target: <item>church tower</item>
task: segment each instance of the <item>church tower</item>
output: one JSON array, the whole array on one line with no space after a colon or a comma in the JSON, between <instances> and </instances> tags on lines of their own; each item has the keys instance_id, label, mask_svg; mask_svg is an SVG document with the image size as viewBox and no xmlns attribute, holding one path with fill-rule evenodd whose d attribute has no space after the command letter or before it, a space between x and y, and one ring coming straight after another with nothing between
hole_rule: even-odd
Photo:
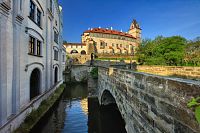
<instances>
[{"instance_id":1,"label":"church tower","mask_svg":"<svg viewBox=\"0 0 200 133\"><path fill-rule=\"evenodd\" d=\"M130 34L138 40L140 41L141 39L141 29L139 25L135 19L134 19L131 24L130 28L128 32Z\"/></svg>"}]
</instances>

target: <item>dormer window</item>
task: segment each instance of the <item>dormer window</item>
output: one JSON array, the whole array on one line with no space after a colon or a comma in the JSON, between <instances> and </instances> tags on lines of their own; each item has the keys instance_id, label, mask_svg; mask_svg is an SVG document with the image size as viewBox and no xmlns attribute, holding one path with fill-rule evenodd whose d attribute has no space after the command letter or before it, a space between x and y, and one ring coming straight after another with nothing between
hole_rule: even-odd
<instances>
[{"instance_id":1,"label":"dormer window","mask_svg":"<svg viewBox=\"0 0 200 133\"><path fill-rule=\"evenodd\" d=\"M34 18L35 10L35 5L31 0L30 3L30 15L29 13L30 20L31 18L34 22L35 16Z\"/></svg>"}]
</instances>

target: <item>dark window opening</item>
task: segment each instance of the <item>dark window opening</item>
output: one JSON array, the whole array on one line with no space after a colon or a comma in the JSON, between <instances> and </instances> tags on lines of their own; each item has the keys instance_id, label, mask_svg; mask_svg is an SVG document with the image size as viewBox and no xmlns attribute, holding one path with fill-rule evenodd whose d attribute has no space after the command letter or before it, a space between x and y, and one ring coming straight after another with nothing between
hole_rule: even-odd
<instances>
[{"instance_id":1,"label":"dark window opening","mask_svg":"<svg viewBox=\"0 0 200 133\"><path fill-rule=\"evenodd\" d=\"M37 40L37 55L40 56L41 56L41 42Z\"/></svg>"},{"instance_id":2,"label":"dark window opening","mask_svg":"<svg viewBox=\"0 0 200 133\"><path fill-rule=\"evenodd\" d=\"M58 34L55 30L54 32L54 43L55 41L58 45Z\"/></svg>"},{"instance_id":3,"label":"dark window opening","mask_svg":"<svg viewBox=\"0 0 200 133\"><path fill-rule=\"evenodd\" d=\"M40 10L37 9L37 25L40 26L41 26L41 14Z\"/></svg>"},{"instance_id":4,"label":"dark window opening","mask_svg":"<svg viewBox=\"0 0 200 133\"><path fill-rule=\"evenodd\" d=\"M57 83L58 81L58 68L56 66L55 71L54 75L55 73L54 77L55 75L54 79L55 77L54 82Z\"/></svg>"},{"instance_id":5,"label":"dark window opening","mask_svg":"<svg viewBox=\"0 0 200 133\"><path fill-rule=\"evenodd\" d=\"M40 41L35 38L31 36L29 38L29 52L27 52L31 55L40 56L42 56L42 48L41 41Z\"/></svg>"},{"instance_id":6,"label":"dark window opening","mask_svg":"<svg viewBox=\"0 0 200 133\"><path fill-rule=\"evenodd\" d=\"M50 0L50 10L52 13L53 9L52 0Z\"/></svg>"},{"instance_id":7,"label":"dark window opening","mask_svg":"<svg viewBox=\"0 0 200 133\"><path fill-rule=\"evenodd\" d=\"M56 50L54 50L54 60L58 61L58 51Z\"/></svg>"},{"instance_id":8,"label":"dark window opening","mask_svg":"<svg viewBox=\"0 0 200 133\"><path fill-rule=\"evenodd\" d=\"M82 50L81 53L81 55L86 55L86 51L84 50Z\"/></svg>"},{"instance_id":9,"label":"dark window opening","mask_svg":"<svg viewBox=\"0 0 200 133\"><path fill-rule=\"evenodd\" d=\"M104 42L100 42L100 49L104 49L105 47L105 43Z\"/></svg>"},{"instance_id":10,"label":"dark window opening","mask_svg":"<svg viewBox=\"0 0 200 133\"><path fill-rule=\"evenodd\" d=\"M35 50L35 38L34 38L30 36L29 39L29 54L33 54L34 56Z\"/></svg>"},{"instance_id":11,"label":"dark window opening","mask_svg":"<svg viewBox=\"0 0 200 133\"><path fill-rule=\"evenodd\" d=\"M30 3L30 15L29 13L30 20L31 18L34 22L35 16L34 18L35 9L35 5L31 0Z\"/></svg>"},{"instance_id":12,"label":"dark window opening","mask_svg":"<svg viewBox=\"0 0 200 133\"><path fill-rule=\"evenodd\" d=\"M36 68L36 69L33 70L30 77L30 100L31 100L40 94L40 86L41 80L40 82L41 79L40 70Z\"/></svg>"},{"instance_id":13,"label":"dark window opening","mask_svg":"<svg viewBox=\"0 0 200 133\"><path fill-rule=\"evenodd\" d=\"M65 62L65 55L63 53L63 62Z\"/></svg>"},{"instance_id":14,"label":"dark window opening","mask_svg":"<svg viewBox=\"0 0 200 133\"><path fill-rule=\"evenodd\" d=\"M77 50L73 50L69 53L72 54L77 54L79 52Z\"/></svg>"}]
</instances>

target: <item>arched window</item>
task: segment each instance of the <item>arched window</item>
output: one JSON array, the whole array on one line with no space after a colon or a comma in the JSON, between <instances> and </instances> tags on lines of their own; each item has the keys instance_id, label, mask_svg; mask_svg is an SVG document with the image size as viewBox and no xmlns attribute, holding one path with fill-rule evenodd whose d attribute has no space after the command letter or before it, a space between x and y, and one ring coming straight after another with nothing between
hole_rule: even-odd
<instances>
[{"instance_id":1,"label":"arched window","mask_svg":"<svg viewBox=\"0 0 200 133\"><path fill-rule=\"evenodd\" d=\"M71 54L75 54L79 52L77 50L73 50L69 53Z\"/></svg>"},{"instance_id":2,"label":"arched window","mask_svg":"<svg viewBox=\"0 0 200 133\"><path fill-rule=\"evenodd\" d=\"M86 55L86 51L84 50L82 50L81 53L81 55Z\"/></svg>"},{"instance_id":3,"label":"arched window","mask_svg":"<svg viewBox=\"0 0 200 133\"><path fill-rule=\"evenodd\" d=\"M58 69L59 68L55 67L54 76L54 83L57 83L58 81Z\"/></svg>"},{"instance_id":4,"label":"arched window","mask_svg":"<svg viewBox=\"0 0 200 133\"><path fill-rule=\"evenodd\" d=\"M31 100L40 94L40 90L41 78L41 74L39 69L37 68L33 70L30 77L30 100Z\"/></svg>"}]
</instances>

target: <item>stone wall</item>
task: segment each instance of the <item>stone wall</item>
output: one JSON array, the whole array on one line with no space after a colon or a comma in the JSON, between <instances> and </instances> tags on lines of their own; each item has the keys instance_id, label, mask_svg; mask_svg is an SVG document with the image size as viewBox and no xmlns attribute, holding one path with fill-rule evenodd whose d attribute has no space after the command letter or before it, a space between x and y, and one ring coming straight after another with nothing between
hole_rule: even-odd
<instances>
[{"instance_id":1,"label":"stone wall","mask_svg":"<svg viewBox=\"0 0 200 133\"><path fill-rule=\"evenodd\" d=\"M88 67L88 83L87 81L88 85L88 96L91 97L97 97L97 91L98 79L93 77L90 72L96 67Z\"/></svg>"},{"instance_id":2,"label":"stone wall","mask_svg":"<svg viewBox=\"0 0 200 133\"><path fill-rule=\"evenodd\" d=\"M70 58L72 58L72 63L75 64L88 64L89 60L91 60L91 55L87 55L73 54L69 54ZM69 63L69 59L67 63L68 65Z\"/></svg>"},{"instance_id":3,"label":"stone wall","mask_svg":"<svg viewBox=\"0 0 200 133\"><path fill-rule=\"evenodd\" d=\"M140 132L149 133L158 133L162 132L169 133L194 133L200 132L200 127L195 119L193 111L187 108L187 103L192 97L196 97L200 95L200 85L198 81L185 80L170 78L137 72L125 70L120 69L112 68L99 67L98 88L98 98L101 105L103 92L107 90L112 94L115 99L120 112L125 121L126 125L126 129L128 133L142 133Z\"/></svg>"},{"instance_id":4,"label":"stone wall","mask_svg":"<svg viewBox=\"0 0 200 133\"><path fill-rule=\"evenodd\" d=\"M71 72L71 81L74 82L87 82L88 76L88 66L84 65L72 65Z\"/></svg>"},{"instance_id":5,"label":"stone wall","mask_svg":"<svg viewBox=\"0 0 200 133\"><path fill-rule=\"evenodd\" d=\"M46 99L52 94L53 94L56 89L63 83L61 82L58 83L49 90L32 101L22 109L21 109L19 113L9 119L8 120L6 124L4 126L0 127L0 133L10 133L14 132L15 128L16 130L24 120L26 117L27 116L33 111L31 110L36 110L40 105L41 102Z\"/></svg>"},{"instance_id":6,"label":"stone wall","mask_svg":"<svg viewBox=\"0 0 200 133\"><path fill-rule=\"evenodd\" d=\"M153 74L164 75L171 76L175 76L179 77L179 76L183 77L192 78L196 78L200 79L200 67L193 67L177 66L137 66L137 70L143 72L145 72Z\"/></svg>"}]
</instances>

